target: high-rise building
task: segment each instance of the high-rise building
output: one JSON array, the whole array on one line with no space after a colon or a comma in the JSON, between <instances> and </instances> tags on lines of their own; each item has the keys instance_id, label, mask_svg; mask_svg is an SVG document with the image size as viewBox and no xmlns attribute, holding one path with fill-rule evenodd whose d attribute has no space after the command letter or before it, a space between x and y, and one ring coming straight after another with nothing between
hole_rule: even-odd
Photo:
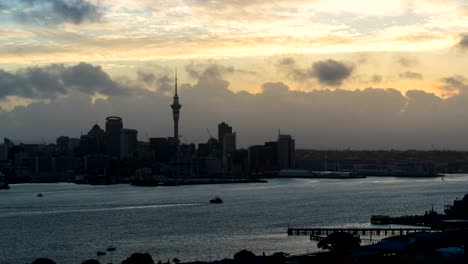
<instances>
[{"instance_id":1,"label":"high-rise building","mask_svg":"<svg viewBox=\"0 0 468 264\"><path fill-rule=\"evenodd\" d=\"M173 98L173 102L171 106L173 112L174 130L174 138L176 141L177 148L179 145L179 137L178 124L180 112L180 110L182 106L179 102L178 92L177 85L177 72L176 70L175 77L175 94Z\"/></svg>"},{"instance_id":2,"label":"high-rise building","mask_svg":"<svg viewBox=\"0 0 468 264\"><path fill-rule=\"evenodd\" d=\"M98 149L97 153L102 154L106 154L104 153L105 149L105 142L106 134L104 130L99 127L99 125L95 124L92 128L87 134L88 137L91 137L96 139Z\"/></svg>"},{"instance_id":3,"label":"high-rise building","mask_svg":"<svg viewBox=\"0 0 468 264\"><path fill-rule=\"evenodd\" d=\"M279 134L278 137L277 143L277 147L278 161L279 169L291 169L295 167L295 140L289 135L283 135Z\"/></svg>"},{"instance_id":4,"label":"high-rise building","mask_svg":"<svg viewBox=\"0 0 468 264\"><path fill-rule=\"evenodd\" d=\"M232 127L225 123L226 122L221 122L223 123L218 124L218 141L222 148L223 143L223 139L226 134L232 134Z\"/></svg>"},{"instance_id":5,"label":"high-rise building","mask_svg":"<svg viewBox=\"0 0 468 264\"><path fill-rule=\"evenodd\" d=\"M222 153L223 167L225 172L230 172L231 169L229 165L231 164L231 155L236 149L236 133L226 133L228 134L224 134L223 138L222 147Z\"/></svg>"},{"instance_id":6,"label":"high-rise building","mask_svg":"<svg viewBox=\"0 0 468 264\"><path fill-rule=\"evenodd\" d=\"M122 118L114 116L111 116L106 118L106 129L105 134L106 132L107 149L108 155L112 157L119 158L121 153L121 135L123 127L123 123Z\"/></svg>"},{"instance_id":7,"label":"high-rise building","mask_svg":"<svg viewBox=\"0 0 468 264\"><path fill-rule=\"evenodd\" d=\"M136 152L138 144L137 137L138 131L133 129L122 129L121 136L121 154L120 156L122 159L132 157L135 152Z\"/></svg>"},{"instance_id":8,"label":"high-rise building","mask_svg":"<svg viewBox=\"0 0 468 264\"><path fill-rule=\"evenodd\" d=\"M69 151L68 145L69 143L69 137L65 136L61 136L56 139L56 143L58 150L60 154L67 154Z\"/></svg>"}]
</instances>

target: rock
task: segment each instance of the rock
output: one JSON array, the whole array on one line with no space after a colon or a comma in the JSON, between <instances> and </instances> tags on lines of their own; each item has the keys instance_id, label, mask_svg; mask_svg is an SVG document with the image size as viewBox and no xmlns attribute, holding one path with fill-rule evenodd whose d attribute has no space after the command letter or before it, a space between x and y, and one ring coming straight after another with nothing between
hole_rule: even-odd
<instances>
[{"instance_id":1,"label":"rock","mask_svg":"<svg viewBox=\"0 0 468 264\"><path fill-rule=\"evenodd\" d=\"M139 253L135 253L130 256L130 257L123 261L122 260L122 264L154 264L154 262L150 254L146 253L145 254Z\"/></svg>"},{"instance_id":2,"label":"rock","mask_svg":"<svg viewBox=\"0 0 468 264\"><path fill-rule=\"evenodd\" d=\"M97 260L93 259L88 259L90 260L87 260L81 263L82 264L99 264L101 263Z\"/></svg>"},{"instance_id":3,"label":"rock","mask_svg":"<svg viewBox=\"0 0 468 264\"><path fill-rule=\"evenodd\" d=\"M50 259L46 258L39 258L35 260L31 263L34 264L56 264L55 262Z\"/></svg>"},{"instance_id":4,"label":"rock","mask_svg":"<svg viewBox=\"0 0 468 264\"><path fill-rule=\"evenodd\" d=\"M234 262L237 264L251 264L256 262L256 256L253 252L246 250L242 250L234 255Z\"/></svg>"}]
</instances>

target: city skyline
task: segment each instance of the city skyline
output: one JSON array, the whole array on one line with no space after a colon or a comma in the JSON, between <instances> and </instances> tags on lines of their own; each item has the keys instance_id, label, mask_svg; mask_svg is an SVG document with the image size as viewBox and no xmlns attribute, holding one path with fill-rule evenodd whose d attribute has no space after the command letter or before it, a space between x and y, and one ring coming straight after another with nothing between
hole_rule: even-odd
<instances>
[{"instance_id":1,"label":"city skyline","mask_svg":"<svg viewBox=\"0 0 468 264\"><path fill-rule=\"evenodd\" d=\"M145 141L145 135L173 135L173 125L167 105L173 96L173 68L179 68L179 93L184 96L184 109L179 122L180 133L190 142L206 142L206 128L214 130L217 123L227 121L240 133L236 143L241 147L275 139L275 131L281 129L295 137L298 148L317 149L437 149L468 150L468 123L467 96L468 78L464 70L468 65L468 19L465 1L451 0L388 1L382 2L358 1L351 5L344 1L197 1L193 0L165 1L141 1L47 0L43 1L11 1L0 5L1 20L0 43L0 135L24 142L51 142L60 135L79 136L79 131L88 131L90 123L113 115L120 116L140 132L139 139Z\"/></svg>"}]
</instances>

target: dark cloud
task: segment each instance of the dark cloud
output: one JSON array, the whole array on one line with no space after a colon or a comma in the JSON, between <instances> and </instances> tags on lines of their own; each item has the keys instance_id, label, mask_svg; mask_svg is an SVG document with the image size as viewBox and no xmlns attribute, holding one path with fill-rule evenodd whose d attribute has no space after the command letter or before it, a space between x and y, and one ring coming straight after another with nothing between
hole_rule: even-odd
<instances>
[{"instance_id":1,"label":"dark cloud","mask_svg":"<svg viewBox=\"0 0 468 264\"><path fill-rule=\"evenodd\" d=\"M409 71L407 71L399 74L400 78L413 79L423 79L423 75L420 73Z\"/></svg>"},{"instance_id":2,"label":"dark cloud","mask_svg":"<svg viewBox=\"0 0 468 264\"><path fill-rule=\"evenodd\" d=\"M468 80L463 76L457 75L455 76L447 77L443 79L444 85L438 86L438 89L446 96L451 96L461 94L465 95L468 91Z\"/></svg>"},{"instance_id":3,"label":"dark cloud","mask_svg":"<svg viewBox=\"0 0 468 264\"><path fill-rule=\"evenodd\" d=\"M220 79L226 74L244 74L253 75L257 73L254 71L239 69L232 66L226 66L219 64L215 63L207 64L201 64L191 63L185 66L185 70L192 79L198 79L202 77L207 78L216 78Z\"/></svg>"},{"instance_id":4,"label":"dark cloud","mask_svg":"<svg viewBox=\"0 0 468 264\"><path fill-rule=\"evenodd\" d=\"M398 57L397 60L396 60L399 65L403 67L413 67L419 65L419 61L415 58L407 57Z\"/></svg>"},{"instance_id":5,"label":"dark cloud","mask_svg":"<svg viewBox=\"0 0 468 264\"><path fill-rule=\"evenodd\" d=\"M291 79L297 82L304 82L314 78L318 80L320 84L327 86L337 86L341 85L343 81L349 77L352 73L354 69L354 66L345 63L330 59L313 63L310 68L303 69L298 66L293 58L287 57L279 60L276 66L280 71L286 72L286 75Z\"/></svg>"},{"instance_id":6,"label":"dark cloud","mask_svg":"<svg viewBox=\"0 0 468 264\"><path fill-rule=\"evenodd\" d=\"M175 80L168 75L166 74L161 74L159 75L141 70L137 71L138 80L142 82L148 87L157 91L165 93L165 92L169 92L174 88L174 84Z\"/></svg>"},{"instance_id":7,"label":"dark cloud","mask_svg":"<svg viewBox=\"0 0 468 264\"><path fill-rule=\"evenodd\" d=\"M329 60L317 62L312 65L312 69L311 73L316 77L321 84L329 86L337 86L341 85L343 81L349 77L353 71L354 67L341 62L330 59Z\"/></svg>"},{"instance_id":8,"label":"dark cloud","mask_svg":"<svg viewBox=\"0 0 468 264\"><path fill-rule=\"evenodd\" d=\"M33 67L21 69L14 73L7 72L0 69L0 100L8 96L16 96L33 99L50 99L74 91L78 91L83 93L92 95L98 93L106 95L119 95L128 93L130 90L126 85L112 80L108 74L102 70L101 66L96 66L86 63L80 63L73 66L65 66L62 64L55 64L43 67Z\"/></svg>"},{"instance_id":9,"label":"dark cloud","mask_svg":"<svg viewBox=\"0 0 468 264\"><path fill-rule=\"evenodd\" d=\"M262 86L262 90L264 94L273 94L278 95L287 93L289 91L289 87L283 83L282 82L279 82L275 83L264 83Z\"/></svg>"},{"instance_id":10,"label":"dark cloud","mask_svg":"<svg viewBox=\"0 0 468 264\"><path fill-rule=\"evenodd\" d=\"M254 94L246 92L232 92L229 88L230 83L207 69L200 68L199 78L192 84L181 84L179 94L182 106L180 122L180 131L189 142L204 142L208 139L207 128L214 132L218 123L224 121L232 125L237 133L238 144L243 147L275 139L279 128L282 132L292 134L296 140L297 148L338 149L350 147L354 149L428 149L432 143L443 148L468 149L468 122L459 122L468 119L468 96L462 92L447 99L422 91L408 91L405 95L395 89L368 88L360 90L325 89L306 92L290 90L285 82L263 83L261 92ZM0 70L0 92L33 94L35 98L56 95L46 103L40 102L24 107L18 107L8 112L0 110L0 123L9 125L0 126L0 136L11 137L17 141L38 142L43 138L51 142L59 135L79 136L80 131L89 130L96 120L102 124L109 115L123 116L125 127L139 129L142 140L146 140L144 135L165 137L172 134L171 95L145 89L121 96L120 88L126 87L124 82L99 73L101 68L84 63L81 67L57 65L23 70L13 73ZM101 85L116 85L118 92L109 94L106 100L91 101L91 94L80 86L89 85L95 90L98 85L67 78L65 73L81 74L83 78L91 78ZM451 88L466 89L468 80L462 76L452 76L442 80L444 85ZM135 83L154 83L158 76L165 76L163 71L152 75L139 74ZM44 120L55 125L44 127ZM13 89L11 84L15 84L21 89ZM152 72L147 69L141 69L144 73ZM95 70L100 74L88 74ZM49 89L37 88L46 85ZM57 96L65 93L70 96Z\"/></svg>"},{"instance_id":11,"label":"dark cloud","mask_svg":"<svg viewBox=\"0 0 468 264\"><path fill-rule=\"evenodd\" d=\"M61 23L69 23L80 24L86 22L95 22L100 20L102 16L101 9L99 6L87 0L18 0L17 3L24 5L24 8L15 9L14 16L20 21L28 23L37 23L37 22L49 24L49 25Z\"/></svg>"},{"instance_id":12,"label":"dark cloud","mask_svg":"<svg viewBox=\"0 0 468 264\"><path fill-rule=\"evenodd\" d=\"M278 61L278 66L293 66L295 64L295 60L294 59L290 57L285 57L287 58L283 58Z\"/></svg>"},{"instance_id":13,"label":"dark cloud","mask_svg":"<svg viewBox=\"0 0 468 264\"><path fill-rule=\"evenodd\" d=\"M468 34L465 34L461 36L460 40L456 46L461 49L467 49L468 47Z\"/></svg>"},{"instance_id":14,"label":"dark cloud","mask_svg":"<svg viewBox=\"0 0 468 264\"><path fill-rule=\"evenodd\" d=\"M383 77L380 75L372 75L369 82L375 83L379 83L383 81Z\"/></svg>"}]
</instances>

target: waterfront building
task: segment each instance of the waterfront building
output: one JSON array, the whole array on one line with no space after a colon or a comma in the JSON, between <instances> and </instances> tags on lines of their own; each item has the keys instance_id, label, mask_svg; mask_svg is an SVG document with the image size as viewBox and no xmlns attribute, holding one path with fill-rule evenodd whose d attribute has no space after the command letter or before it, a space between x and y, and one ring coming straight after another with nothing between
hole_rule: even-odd
<instances>
[{"instance_id":1,"label":"waterfront building","mask_svg":"<svg viewBox=\"0 0 468 264\"><path fill-rule=\"evenodd\" d=\"M106 134L104 130L100 128L100 126L96 124L92 127L92 129L86 134L90 137L92 137L96 139L96 141L98 149L98 153L101 154L105 154L105 144Z\"/></svg>"},{"instance_id":2,"label":"waterfront building","mask_svg":"<svg viewBox=\"0 0 468 264\"><path fill-rule=\"evenodd\" d=\"M284 135L280 134L278 135L277 146L278 161L279 169L281 170L286 169L290 169L295 168L295 140L289 135Z\"/></svg>"},{"instance_id":3,"label":"waterfront building","mask_svg":"<svg viewBox=\"0 0 468 264\"><path fill-rule=\"evenodd\" d=\"M68 145L68 150L71 154L73 152L79 147L80 143L80 139L78 138L69 138Z\"/></svg>"},{"instance_id":4,"label":"waterfront building","mask_svg":"<svg viewBox=\"0 0 468 264\"><path fill-rule=\"evenodd\" d=\"M176 140L176 144L177 148L178 148L180 140L179 139L179 130L178 125L180 113L180 110L182 106L179 102L178 92L177 83L177 71L175 74L175 93L173 99L173 103L171 104L171 108L173 112L174 130L174 139Z\"/></svg>"},{"instance_id":5,"label":"waterfront building","mask_svg":"<svg viewBox=\"0 0 468 264\"><path fill-rule=\"evenodd\" d=\"M115 158L119 158L121 153L121 132L123 128L123 123L122 118L114 116L111 116L106 118L106 130L107 152L110 157Z\"/></svg>"},{"instance_id":6,"label":"waterfront building","mask_svg":"<svg viewBox=\"0 0 468 264\"><path fill-rule=\"evenodd\" d=\"M133 129L122 129L121 132L121 153L120 155L121 159L129 158L133 156L137 149L138 144L137 137L138 131Z\"/></svg>"},{"instance_id":7,"label":"waterfront building","mask_svg":"<svg viewBox=\"0 0 468 264\"><path fill-rule=\"evenodd\" d=\"M259 145L248 147L248 165L250 173L269 173L274 172L279 170L278 165L278 161L277 142L267 142L263 145Z\"/></svg>"},{"instance_id":8,"label":"waterfront building","mask_svg":"<svg viewBox=\"0 0 468 264\"><path fill-rule=\"evenodd\" d=\"M232 127L225 123L226 122L221 122L223 123L218 124L218 141L221 145L221 148L224 141L224 136L227 134L232 134L233 132Z\"/></svg>"},{"instance_id":9,"label":"waterfront building","mask_svg":"<svg viewBox=\"0 0 468 264\"><path fill-rule=\"evenodd\" d=\"M235 177L244 177L248 175L248 150L242 149L238 150L236 150L231 153L231 159L230 157L231 166L230 164L231 171L230 171L232 176Z\"/></svg>"},{"instance_id":10,"label":"waterfront building","mask_svg":"<svg viewBox=\"0 0 468 264\"><path fill-rule=\"evenodd\" d=\"M3 161L8 160L8 151L9 153L8 147L4 144L0 144L0 161Z\"/></svg>"},{"instance_id":11,"label":"waterfront building","mask_svg":"<svg viewBox=\"0 0 468 264\"><path fill-rule=\"evenodd\" d=\"M58 152L62 154L66 154L69 153L69 142L70 138L66 136L61 136L56 139L56 143L58 150Z\"/></svg>"},{"instance_id":12,"label":"waterfront building","mask_svg":"<svg viewBox=\"0 0 468 264\"><path fill-rule=\"evenodd\" d=\"M236 149L236 133L228 133L223 135L222 150L222 157L224 172L228 174L231 170L231 153L235 151Z\"/></svg>"},{"instance_id":13,"label":"waterfront building","mask_svg":"<svg viewBox=\"0 0 468 264\"><path fill-rule=\"evenodd\" d=\"M168 139L166 138L150 138L150 147L153 151L154 152L155 160L157 163L168 163L170 160L174 152L174 150L171 145Z\"/></svg>"}]
</instances>

